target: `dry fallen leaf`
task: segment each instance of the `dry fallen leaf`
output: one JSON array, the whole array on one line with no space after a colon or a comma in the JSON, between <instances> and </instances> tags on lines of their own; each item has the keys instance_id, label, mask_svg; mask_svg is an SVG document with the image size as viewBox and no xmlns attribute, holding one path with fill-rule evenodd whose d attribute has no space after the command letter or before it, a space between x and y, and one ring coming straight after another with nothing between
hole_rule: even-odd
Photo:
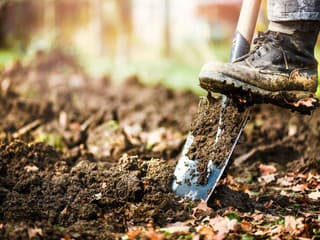
<instances>
[{"instance_id":1,"label":"dry fallen leaf","mask_svg":"<svg viewBox=\"0 0 320 240\"><path fill-rule=\"evenodd\" d=\"M293 186L291 189L292 191L297 192L302 192L308 187L304 184L300 184Z\"/></svg>"},{"instance_id":2,"label":"dry fallen leaf","mask_svg":"<svg viewBox=\"0 0 320 240\"><path fill-rule=\"evenodd\" d=\"M275 173L277 170L274 166L270 165L268 165L260 164L259 167L260 173L262 177L265 176Z\"/></svg>"},{"instance_id":3,"label":"dry fallen leaf","mask_svg":"<svg viewBox=\"0 0 320 240\"><path fill-rule=\"evenodd\" d=\"M313 107L314 105L317 101L315 98L306 98L302 99L295 103L292 104L296 107L304 106L307 107Z\"/></svg>"},{"instance_id":4,"label":"dry fallen leaf","mask_svg":"<svg viewBox=\"0 0 320 240\"><path fill-rule=\"evenodd\" d=\"M264 215L265 214L259 213L254 213L252 217L253 217L255 223L259 224L263 222L264 220L263 221Z\"/></svg>"},{"instance_id":5,"label":"dry fallen leaf","mask_svg":"<svg viewBox=\"0 0 320 240\"><path fill-rule=\"evenodd\" d=\"M34 227L36 228L28 228L28 233L29 239L36 237L38 235L42 236L43 234L42 229L38 228Z\"/></svg>"},{"instance_id":6,"label":"dry fallen leaf","mask_svg":"<svg viewBox=\"0 0 320 240\"><path fill-rule=\"evenodd\" d=\"M28 172L35 172L39 170L39 168L38 167L33 165L34 166L28 165L24 167L24 171L25 170Z\"/></svg>"},{"instance_id":7,"label":"dry fallen leaf","mask_svg":"<svg viewBox=\"0 0 320 240\"><path fill-rule=\"evenodd\" d=\"M264 234L266 234L266 232L272 235L276 235L280 233L282 231L283 227L279 225L274 225L276 226L271 226L267 228ZM280 238L276 238L274 239L278 239Z\"/></svg>"},{"instance_id":8,"label":"dry fallen leaf","mask_svg":"<svg viewBox=\"0 0 320 240\"><path fill-rule=\"evenodd\" d=\"M190 229L190 226L187 226L183 225L179 226L171 225L173 226L169 226L165 228L161 228L160 231L162 232L171 233L169 234L178 233L188 233Z\"/></svg>"},{"instance_id":9,"label":"dry fallen leaf","mask_svg":"<svg viewBox=\"0 0 320 240\"><path fill-rule=\"evenodd\" d=\"M216 235L214 239L221 240L219 239L224 239L229 232L232 231L236 231L239 226L236 219L234 219L230 220L229 218L225 217L218 216L209 220L209 225L212 226L213 230L216 231Z\"/></svg>"},{"instance_id":10,"label":"dry fallen leaf","mask_svg":"<svg viewBox=\"0 0 320 240\"><path fill-rule=\"evenodd\" d=\"M78 122L72 122L74 123L70 123L69 128L73 131L77 131L78 133L81 129L81 124Z\"/></svg>"},{"instance_id":11,"label":"dry fallen leaf","mask_svg":"<svg viewBox=\"0 0 320 240\"><path fill-rule=\"evenodd\" d=\"M296 134L298 129L296 125L289 124L288 129L288 136L292 137L293 136Z\"/></svg>"},{"instance_id":12,"label":"dry fallen leaf","mask_svg":"<svg viewBox=\"0 0 320 240\"><path fill-rule=\"evenodd\" d=\"M10 78L6 78L2 80L1 83L0 87L2 91L4 94L5 95L6 95L9 89L12 84L12 80Z\"/></svg>"},{"instance_id":13,"label":"dry fallen leaf","mask_svg":"<svg viewBox=\"0 0 320 240\"><path fill-rule=\"evenodd\" d=\"M262 180L267 183L269 183L273 181L275 181L276 177L275 179L275 174L270 174L268 175L262 176L258 179L261 181Z\"/></svg>"},{"instance_id":14,"label":"dry fallen leaf","mask_svg":"<svg viewBox=\"0 0 320 240\"><path fill-rule=\"evenodd\" d=\"M204 237L200 239L209 240L217 239L215 234L212 228L211 228L207 226L202 226L198 231L198 233L202 236Z\"/></svg>"},{"instance_id":15,"label":"dry fallen leaf","mask_svg":"<svg viewBox=\"0 0 320 240\"><path fill-rule=\"evenodd\" d=\"M213 210L209 207L208 206L206 202L202 200L201 201L196 207L192 209L192 217L194 218L198 218L199 216L206 215L208 216L212 211Z\"/></svg>"},{"instance_id":16,"label":"dry fallen leaf","mask_svg":"<svg viewBox=\"0 0 320 240\"><path fill-rule=\"evenodd\" d=\"M252 229L252 224L244 220L241 222L241 229L247 232L251 231Z\"/></svg>"},{"instance_id":17,"label":"dry fallen leaf","mask_svg":"<svg viewBox=\"0 0 320 240\"><path fill-rule=\"evenodd\" d=\"M308 195L309 198L315 200L319 200L320 198L320 191L315 191L317 192L313 192L309 194Z\"/></svg>"},{"instance_id":18,"label":"dry fallen leaf","mask_svg":"<svg viewBox=\"0 0 320 240\"><path fill-rule=\"evenodd\" d=\"M281 186L286 186L284 187L290 186L294 185L293 184L294 179L295 178L286 176L281 178L280 177L277 181L277 185L278 184Z\"/></svg>"},{"instance_id":19,"label":"dry fallen leaf","mask_svg":"<svg viewBox=\"0 0 320 240\"><path fill-rule=\"evenodd\" d=\"M136 239L136 238L138 235L143 233L143 231L139 228L135 228L133 229L129 231L128 230L127 236L129 240L132 239Z\"/></svg>"},{"instance_id":20,"label":"dry fallen leaf","mask_svg":"<svg viewBox=\"0 0 320 240\"><path fill-rule=\"evenodd\" d=\"M170 128L166 128L162 127L160 128L155 130L147 133L147 132L141 134L141 139L142 137L143 142L146 142L146 145L151 148L155 151L163 151L168 148L174 148L178 146L184 141L184 137L180 132Z\"/></svg>"},{"instance_id":21,"label":"dry fallen leaf","mask_svg":"<svg viewBox=\"0 0 320 240\"><path fill-rule=\"evenodd\" d=\"M303 218L296 218L293 216L286 216L285 219L285 225L284 227L286 231L291 233L293 235L297 235L301 233L304 229Z\"/></svg>"},{"instance_id":22,"label":"dry fallen leaf","mask_svg":"<svg viewBox=\"0 0 320 240\"><path fill-rule=\"evenodd\" d=\"M69 236L71 235L66 235L62 238L60 239L63 240L75 240Z\"/></svg>"},{"instance_id":23,"label":"dry fallen leaf","mask_svg":"<svg viewBox=\"0 0 320 240\"><path fill-rule=\"evenodd\" d=\"M267 201L264 205L265 208L270 208L273 204L273 200L269 200L271 201Z\"/></svg>"},{"instance_id":24,"label":"dry fallen leaf","mask_svg":"<svg viewBox=\"0 0 320 240\"><path fill-rule=\"evenodd\" d=\"M163 240L164 238L164 234L155 232L154 230L150 230L146 232L145 235L148 240Z\"/></svg>"}]
</instances>

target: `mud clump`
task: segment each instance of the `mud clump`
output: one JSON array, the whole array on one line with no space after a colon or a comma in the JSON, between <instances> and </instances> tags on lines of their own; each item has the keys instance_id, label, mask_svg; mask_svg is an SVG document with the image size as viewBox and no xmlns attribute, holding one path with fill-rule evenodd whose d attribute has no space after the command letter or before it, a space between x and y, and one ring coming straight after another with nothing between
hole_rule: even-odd
<instances>
[{"instance_id":1,"label":"mud clump","mask_svg":"<svg viewBox=\"0 0 320 240\"><path fill-rule=\"evenodd\" d=\"M226 107L222 107L222 99L216 99L210 96L206 98L202 98L200 102L198 112L195 116L191 128L191 132L194 139L187 155L191 160L198 160L197 171L198 183L203 185L207 184L207 173L208 175L207 167L210 160L216 167L221 168L224 164L239 133L242 120L243 122L242 114L235 105L230 102Z\"/></svg>"}]
</instances>

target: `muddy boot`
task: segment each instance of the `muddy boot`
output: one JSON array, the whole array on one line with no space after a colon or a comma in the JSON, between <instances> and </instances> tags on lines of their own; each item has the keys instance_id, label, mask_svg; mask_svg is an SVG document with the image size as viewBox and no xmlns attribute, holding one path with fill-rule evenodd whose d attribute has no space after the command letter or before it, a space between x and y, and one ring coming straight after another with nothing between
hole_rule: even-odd
<instances>
[{"instance_id":1,"label":"muddy boot","mask_svg":"<svg viewBox=\"0 0 320 240\"><path fill-rule=\"evenodd\" d=\"M319 31L311 32L306 32L296 31L291 34L282 33L268 30L266 33L259 33L258 37L254 40L255 47L250 53L238 59L233 64L223 63L208 63L202 69L200 75L200 85L205 89L210 91L222 93L233 97L241 95L242 101L256 103L272 103L284 107L290 108L302 112L306 109L313 109L318 105L318 101L315 95L318 81L317 62L314 56L314 49Z\"/></svg>"}]
</instances>

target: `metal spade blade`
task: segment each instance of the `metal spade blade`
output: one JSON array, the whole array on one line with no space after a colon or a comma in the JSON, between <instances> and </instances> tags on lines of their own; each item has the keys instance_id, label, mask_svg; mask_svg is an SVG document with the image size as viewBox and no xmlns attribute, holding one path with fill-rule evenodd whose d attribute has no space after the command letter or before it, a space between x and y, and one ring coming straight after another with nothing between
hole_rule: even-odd
<instances>
[{"instance_id":1,"label":"metal spade blade","mask_svg":"<svg viewBox=\"0 0 320 240\"><path fill-rule=\"evenodd\" d=\"M189 134L174 173L175 179L172 185L173 191L182 197L188 197L194 200L199 199L206 201L208 201L213 192L225 169L228 164L235 147L239 139L248 119L249 115L249 110L247 110L241 114L240 121L233 121L234 127L230 127L227 129L222 128L224 116L223 117L224 111L223 110L228 107L229 104L234 104L228 98L224 97L221 103L221 110L220 115L216 116L219 120L218 130L216 131L215 142L216 145L224 136L228 136L231 134L228 129L234 129L239 128L239 131L237 135L229 149L226 149L227 153L225 159L218 162L223 162L224 165L216 166L211 159L209 159L207 169L207 183L203 184L199 183L199 174L198 169L199 159L189 159L188 154L190 148L194 140L194 136L190 132ZM205 140L209 141L208 138Z\"/></svg>"}]
</instances>

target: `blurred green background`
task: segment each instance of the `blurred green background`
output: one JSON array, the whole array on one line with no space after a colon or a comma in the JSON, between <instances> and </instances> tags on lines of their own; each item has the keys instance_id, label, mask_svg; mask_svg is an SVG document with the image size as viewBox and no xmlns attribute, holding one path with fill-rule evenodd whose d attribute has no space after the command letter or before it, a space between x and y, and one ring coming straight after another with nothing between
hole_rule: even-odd
<instances>
[{"instance_id":1,"label":"blurred green background","mask_svg":"<svg viewBox=\"0 0 320 240\"><path fill-rule=\"evenodd\" d=\"M86 71L96 77L108 76L115 82L120 82L132 75L138 75L140 80L146 84L154 84L160 82L169 87L181 89L189 89L199 94L203 92L198 85L197 77L202 64L208 61L228 61L233 33L235 29L242 0L97 0L0 0L0 69L18 59L24 63L30 61L38 51L49 51L55 48L60 48L76 56ZM267 29L266 2L264 0L256 30L262 31ZM316 49L317 58L320 59L320 48L319 43Z\"/></svg>"}]
</instances>

